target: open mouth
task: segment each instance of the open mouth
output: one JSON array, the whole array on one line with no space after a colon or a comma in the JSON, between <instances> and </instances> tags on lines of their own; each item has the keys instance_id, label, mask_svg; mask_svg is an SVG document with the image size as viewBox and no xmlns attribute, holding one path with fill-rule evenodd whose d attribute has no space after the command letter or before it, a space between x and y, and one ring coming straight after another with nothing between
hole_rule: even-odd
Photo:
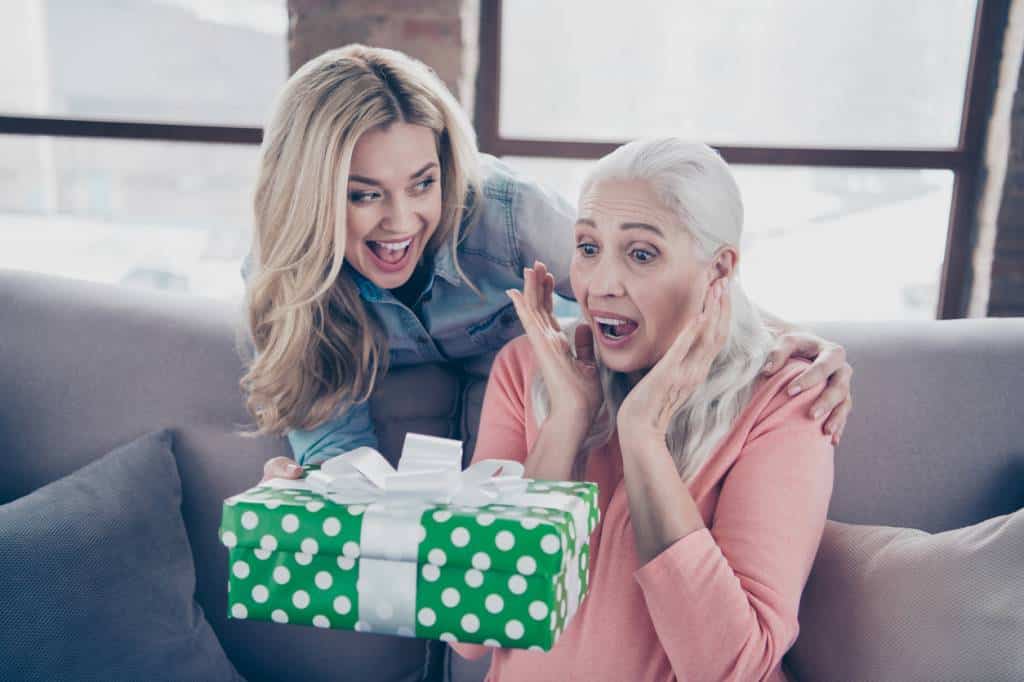
<instances>
[{"instance_id":1,"label":"open mouth","mask_svg":"<svg viewBox=\"0 0 1024 682\"><path fill-rule=\"evenodd\" d=\"M596 324L601 336L605 339L614 342L618 342L623 341L633 335L638 328L638 323L632 320L625 318L619 318L604 316L594 316L593 319Z\"/></svg>"},{"instance_id":2,"label":"open mouth","mask_svg":"<svg viewBox=\"0 0 1024 682\"><path fill-rule=\"evenodd\" d=\"M408 258L416 237L412 236L404 239L387 241L367 240L366 244L376 263L382 270L393 271L403 268Z\"/></svg>"}]
</instances>

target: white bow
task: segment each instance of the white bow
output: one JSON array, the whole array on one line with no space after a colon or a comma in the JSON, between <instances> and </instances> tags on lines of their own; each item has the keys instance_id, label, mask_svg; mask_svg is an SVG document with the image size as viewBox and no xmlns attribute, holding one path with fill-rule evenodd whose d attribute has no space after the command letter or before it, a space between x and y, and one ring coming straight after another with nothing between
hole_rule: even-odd
<instances>
[{"instance_id":1,"label":"white bow","mask_svg":"<svg viewBox=\"0 0 1024 682\"><path fill-rule=\"evenodd\" d=\"M462 453L461 441L409 433L406 437L397 471L375 448L360 447L322 462L319 470L308 473L306 480L312 490L343 503L352 504L379 501L383 498L397 498L477 507L496 502L511 503L526 492L529 479L523 479L524 467L518 461L503 459L487 459L476 463L464 471L461 469Z\"/></svg>"}]
</instances>

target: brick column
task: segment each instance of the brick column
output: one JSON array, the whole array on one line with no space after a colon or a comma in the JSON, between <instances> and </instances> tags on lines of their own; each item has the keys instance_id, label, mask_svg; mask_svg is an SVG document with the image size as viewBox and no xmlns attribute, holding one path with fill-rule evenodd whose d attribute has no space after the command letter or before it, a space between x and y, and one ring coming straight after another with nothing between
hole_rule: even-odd
<instances>
[{"instance_id":1,"label":"brick column","mask_svg":"<svg viewBox=\"0 0 1024 682\"><path fill-rule=\"evenodd\" d=\"M423 61L434 69L461 103L471 118L478 58L479 0L288 0L289 28L288 34L290 71L294 70L313 57L329 49L356 42L374 46L398 49Z\"/></svg>"},{"instance_id":2,"label":"brick column","mask_svg":"<svg viewBox=\"0 0 1024 682\"><path fill-rule=\"evenodd\" d=\"M1024 49L1024 0L1013 0L1004 36L994 103L988 131L978 204L976 241L972 261L972 281L968 317L1003 316L1024 316L1024 77L1021 66Z\"/></svg>"}]
</instances>

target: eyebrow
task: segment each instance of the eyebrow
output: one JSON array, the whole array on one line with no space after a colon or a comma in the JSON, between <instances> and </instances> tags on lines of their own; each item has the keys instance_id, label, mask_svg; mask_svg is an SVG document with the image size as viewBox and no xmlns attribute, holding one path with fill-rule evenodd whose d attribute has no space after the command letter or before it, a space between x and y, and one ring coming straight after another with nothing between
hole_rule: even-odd
<instances>
[{"instance_id":1,"label":"eyebrow","mask_svg":"<svg viewBox=\"0 0 1024 682\"><path fill-rule=\"evenodd\" d=\"M629 222L620 224L620 229L624 230L635 229L640 229L650 231L663 238L664 238L664 233L657 227L646 223L638 222ZM576 221L577 225L585 225L595 229L597 229L597 225L593 220L586 218L581 218Z\"/></svg>"},{"instance_id":2,"label":"eyebrow","mask_svg":"<svg viewBox=\"0 0 1024 682\"><path fill-rule=\"evenodd\" d=\"M363 176L353 174L349 174L349 181L356 181L362 183L379 187L383 184L377 180ZM422 175L433 167L437 167L438 163L433 161L428 163L420 169L408 177L411 181Z\"/></svg>"}]
</instances>

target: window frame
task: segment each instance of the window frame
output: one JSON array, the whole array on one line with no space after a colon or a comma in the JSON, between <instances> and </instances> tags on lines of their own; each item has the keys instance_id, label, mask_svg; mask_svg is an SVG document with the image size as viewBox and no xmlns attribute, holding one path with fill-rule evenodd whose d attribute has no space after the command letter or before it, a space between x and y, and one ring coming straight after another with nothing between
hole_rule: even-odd
<instances>
[{"instance_id":1,"label":"window frame","mask_svg":"<svg viewBox=\"0 0 1024 682\"><path fill-rule=\"evenodd\" d=\"M938 319L965 318L969 299L969 270L978 182L982 169L985 135L995 93L996 71L1011 0L978 0L966 79L958 143L955 148L923 148L893 149L854 147L721 146L710 142L729 163L741 165L844 167L890 169L936 169L953 171L954 181L936 315ZM474 120L480 150L498 156L528 156L546 158L597 159L626 142L594 142L575 140L537 140L502 137L499 129L502 25L502 0L481 0L479 43L480 58L477 76Z\"/></svg>"}]
</instances>

